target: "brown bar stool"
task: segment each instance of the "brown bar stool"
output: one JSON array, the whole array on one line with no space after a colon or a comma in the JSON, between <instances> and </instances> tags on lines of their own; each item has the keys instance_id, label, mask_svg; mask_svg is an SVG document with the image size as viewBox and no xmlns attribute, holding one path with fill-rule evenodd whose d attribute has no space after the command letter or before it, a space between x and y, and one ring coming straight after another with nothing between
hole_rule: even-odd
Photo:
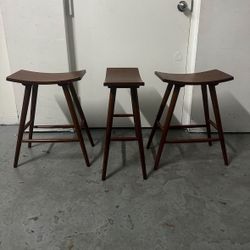
<instances>
[{"instance_id":1,"label":"brown bar stool","mask_svg":"<svg viewBox=\"0 0 250 250\"><path fill-rule=\"evenodd\" d=\"M219 109L216 91L215 87L220 83L233 80L233 76L230 75L218 70L212 70L204 72L189 74L171 74L159 72L155 72L156 76L157 76L164 82L168 83L166 90L157 115L148 141L147 148L149 148L156 130L158 126L162 131L160 143L156 157L155 162L154 169L157 170L163 149L165 143L190 143L194 142L198 143L203 142L208 142L210 146L213 141L220 141L222 151L225 165L228 165L228 159L224 139L223 131ZM186 85L197 85L201 86L202 95L205 119L205 125L185 125L171 126L170 124L180 89ZM182 140L166 140L168 132L171 127L185 128L204 127L207 129L207 138L192 139ZM163 126L161 126L160 121L163 112L171 92L174 85L174 88L167 115ZM207 86L209 89L212 102L215 119L216 122L211 121L209 117L209 112L207 90ZM218 138L212 138L211 135L210 124L218 131Z\"/></svg>"},{"instance_id":2,"label":"brown bar stool","mask_svg":"<svg viewBox=\"0 0 250 250\"><path fill-rule=\"evenodd\" d=\"M27 143L30 149L32 142L46 143L51 142L55 143L62 142L74 142L79 141L83 155L85 159L87 166L91 166L90 165L88 157L83 138L81 133L81 126L84 127L86 129L87 135L89 139L92 146L94 146L93 140L90 133L85 116L82 109L79 101L74 87L72 82L82 79L86 72L85 70L73 72L63 73L44 73L28 71L24 70L21 70L7 77L7 80L10 81L20 83L25 86L25 90L24 95L22 108L18 135L14 163L14 168L18 167L18 162L21 145L22 142ZM51 85L56 84L63 88L64 93L69 109L72 118L73 124L69 125L34 125L37 98L38 88L39 85ZM33 128L74 128L77 134L77 138L61 138L55 139L50 138L44 139L33 139ZM32 93L30 113L30 119L26 124L26 117L31 95L31 91ZM28 139L23 139L24 130L29 128L29 132ZM78 112L81 119L81 125L80 127L78 120L74 105L74 103L76 107Z\"/></svg>"},{"instance_id":3,"label":"brown bar stool","mask_svg":"<svg viewBox=\"0 0 250 250\"><path fill-rule=\"evenodd\" d=\"M141 128L139 105L137 92L137 88L144 85L144 83L141 78L139 72L138 68L108 68L106 72L106 77L104 85L110 88L110 92L107 121L106 136L104 148L103 170L102 173L102 180L106 180L106 175L108 159L110 143L110 141L138 141L138 143L140 154L142 173L144 179L147 179L147 175L146 170L145 161ZM134 117L135 129L136 137L111 137L111 133L113 121L113 117ZM116 93L117 88L130 88L131 94L131 100L132 104L133 114L114 114L114 109Z\"/></svg>"}]
</instances>

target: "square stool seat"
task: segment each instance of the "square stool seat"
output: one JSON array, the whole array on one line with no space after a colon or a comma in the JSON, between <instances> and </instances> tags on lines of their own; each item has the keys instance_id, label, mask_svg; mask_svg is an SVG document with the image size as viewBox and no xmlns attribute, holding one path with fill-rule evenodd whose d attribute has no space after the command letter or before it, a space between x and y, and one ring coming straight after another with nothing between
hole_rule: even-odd
<instances>
[{"instance_id":1,"label":"square stool seat","mask_svg":"<svg viewBox=\"0 0 250 250\"><path fill-rule=\"evenodd\" d=\"M138 68L107 68L105 82L104 81L104 86L111 87L124 88L137 87L144 86L144 83L142 79L141 78Z\"/></svg>"}]
</instances>

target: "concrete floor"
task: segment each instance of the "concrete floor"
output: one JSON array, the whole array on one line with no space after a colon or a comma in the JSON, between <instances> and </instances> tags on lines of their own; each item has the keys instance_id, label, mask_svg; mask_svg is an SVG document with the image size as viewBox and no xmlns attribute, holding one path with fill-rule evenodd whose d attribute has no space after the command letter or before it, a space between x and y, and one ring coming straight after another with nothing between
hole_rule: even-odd
<instances>
[{"instance_id":1,"label":"concrete floor","mask_svg":"<svg viewBox=\"0 0 250 250\"><path fill-rule=\"evenodd\" d=\"M41 250L114 250L177 250L181 249L204 250L250 250L250 134L226 135L227 147L231 162L228 168L224 166L219 144L215 143L211 148L206 144L167 145L158 171L152 172L154 150L158 147L145 151L147 168L150 173L149 179L144 182L141 175L137 144L133 142L122 143L117 141L112 143L108 168L109 177L104 183L100 180L101 172L104 130L92 130L96 145L93 149L87 142L87 147L92 163L90 168L86 168L78 143L52 145L48 144L38 145L29 150L24 143L21 150L19 169L12 169L17 127L13 126L1 126L0 133L0 249L7 250ZM144 130L145 145L150 131ZM122 130L115 133L132 132ZM179 132L171 131L171 136Z\"/></svg>"}]
</instances>

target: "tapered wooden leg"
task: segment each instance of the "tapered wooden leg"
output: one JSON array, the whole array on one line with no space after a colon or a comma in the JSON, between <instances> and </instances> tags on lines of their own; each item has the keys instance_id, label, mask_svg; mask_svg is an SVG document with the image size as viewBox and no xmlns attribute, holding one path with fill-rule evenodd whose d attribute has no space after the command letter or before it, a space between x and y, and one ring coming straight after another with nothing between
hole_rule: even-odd
<instances>
[{"instance_id":1,"label":"tapered wooden leg","mask_svg":"<svg viewBox=\"0 0 250 250\"><path fill-rule=\"evenodd\" d=\"M218 128L218 133L220 141L222 151L225 165L229 165L228 157L227 154L225 144L224 136L221 119L220 114L218 101L216 92L215 85L210 85L209 88L212 102L213 106L214 113L216 122L217 130Z\"/></svg>"},{"instance_id":2,"label":"tapered wooden leg","mask_svg":"<svg viewBox=\"0 0 250 250\"><path fill-rule=\"evenodd\" d=\"M151 143L156 130L158 126L158 122L159 122L161 118L165 107L172 89L173 85L172 84L168 84L168 85L163 98L159 109L153 126L152 129L147 145L147 148L149 148Z\"/></svg>"},{"instance_id":3,"label":"tapered wooden leg","mask_svg":"<svg viewBox=\"0 0 250 250\"><path fill-rule=\"evenodd\" d=\"M65 97L67 102L72 119L79 141L85 160L87 166L91 166L90 165L86 149L83 138L81 132L81 130L77 117L71 97L69 90L69 86L68 85L64 85L62 86L64 93Z\"/></svg>"},{"instance_id":4,"label":"tapered wooden leg","mask_svg":"<svg viewBox=\"0 0 250 250\"><path fill-rule=\"evenodd\" d=\"M79 100L74 87L72 83L70 86L70 88L71 94L77 109L81 119L83 123L83 125L85 129L90 142L93 147L94 145L94 143L88 126L87 121L86 119L83 111Z\"/></svg>"},{"instance_id":5,"label":"tapered wooden leg","mask_svg":"<svg viewBox=\"0 0 250 250\"><path fill-rule=\"evenodd\" d=\"M32 90L31 109L30 107L30 118L29 135L29 139L32 139L33 133L33 129L34 125L35 115L37 99L38 85L33 85ZM31 149L32 144L30 141L28 144L29 149L30 147Z\"/></svg>"},{"instance_id":6,"label":"tapered wooden leg","mask_svg":"<svg viewBox=\"0 0 250 250\"><path fill-rule=\"evenodd\" d=\"M135 129L136 135L138 142L139 149L140 153L141 165L143 177L145 179L147 179L147 174L145 160L142 135L141 129L140 112L138 99L137 88L131 88L131 98L133 111L134 117Z\"/></svg>"},{"instance_id":7,"label":"tapered wooden leg","mask_svg":"<svg viewBox=\"0 0 250 250\"><path fill-rule=\"evenodd\" d=\"M111 134L113 122L114 107L115 103L116 92L116 88L110 88L109 104L108 109L107 123L106 130L106 135L104 149L103 167L102 170L102 180L104 181L106 178L107 167L109 152L110 142L111 138Z\"/></svg>"},{"instance_id":8,"label":"tapered wooden leg","mask_svg":"<svg viewBox=\"0 0 250 250\"><path fill-rule=\"evenodd\" d=\"M17 139L16 149L15 153L14 162L14 167L15 169L18 165L18 162L20 151L22 141L23 137L24 130L25 128L25 124L27 113L28 108L29 104L31 90L31 86L30 85L26 85L24 95L22 108L20 120L19 129Z\"/></svg>"},{"instance_id":9,"label":"tapered wooden leg","mask_svg":"<svg viewBox=\"0 0 250 250\"><path fill-rule=\"evenodd\" d=\"M168 132L170 125L171 120L178 97L180 89L180 88L181 87L176 85L174 89L170 104L165 121L161 138L160 143L156 157L154 168L156 170L158 169L159 163L164 146Z\"/></svg>"},{"instance_id":10,"label":"tapered wooden leg","mask_svg":"<svg viewBox=\"0 0 250 250\"><path fill-rule=\"evenodd\" d=\"M201 86L202 95L203 103L204 113L206 126L207 132L207 136L209 140L211 137L211 131L209 119L210 119L209 116L209 110L208 101L207 90L207 86L205 85L203 86ZM212 144L212 142L210 141L208 143L210 147Z\"/></svg>"}]
</instances>

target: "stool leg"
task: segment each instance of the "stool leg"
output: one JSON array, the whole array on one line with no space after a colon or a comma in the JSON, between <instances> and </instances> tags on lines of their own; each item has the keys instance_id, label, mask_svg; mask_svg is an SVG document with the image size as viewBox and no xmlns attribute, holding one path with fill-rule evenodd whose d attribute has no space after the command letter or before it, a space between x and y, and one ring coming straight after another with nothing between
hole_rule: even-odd
<instances>
[{"instance_id":1,"label":"stool leg","mask_svg":"<svg viewBox=\"0 0 250 250\"><path fill-rule=\"evenodd\" d=\"M90 142L93 147L94 145L94 143L88 126L87 121L86 119L80 103L74 87L73 84L69 86L70 88L71 94L77 109L84 126L85 129Z\"/></svg>"},{"instance_id":2,"label":"stool leg","mask_svg":"<svg viewBox=\"0 0 250 250\"><path fill-rule=\"evenodd\" d=\"M18 164L18 162L20 151L22 141L23 137L24 130L25 128L25 124L27 113L28 108L29 104L31 90L31 86L30 85L26 85L24 95L22 108L20 120L18 135L17 140L15 155L14 160L14 168L16 168Z\"/></svg>"},{"instance_id":3,"label":"stool leg","mask_svg":"<svg viewBox=\"0 0 250 250\"><path fill-rule=\"evenodd\" d=\"M69 109L72 119L79 141L85 160L87 166L91 166L90 165L87 153L84 142L81 132L81 130L77 117L74 107L72 99L70 95L69 88L69 86L67 85L63 85L62 87L64 92L65 98L66 98Z\"/></svg>"},{"instance_id":4,"label":"stool leg","mask_svg":"<svg viewBox=\"0 0 250 250\"><path fill-rule=\"evenodd\" d=\"M222 151L225 165L229 165L228 157L227 154L226 150L224 137L222 125L220 114L218 101L216 92L215 85L210 85L209 88L212 102L213 106L214 113L216 122L217 130L218 128L218 133L220 141Z\"/></svg>"},{"instance_id":5,"label":"stool leg","mask_svg":"<svg viewBox=\"0 0 250 250\"><path fill-rule=\"evenodd\" d=\"M207 135L208 139L211 139L211 131L209 119L210 119L209 116L209 110L208 101L207 90L207 86L205 85L206 86L201 86L202 94L203 104L205 120L207 132ZM208 143L210 147L212 144L212 142L210 141Z\"/></svg>"},{"instance_id":6,"label":"stool leg","mask_svg":"<svg viewBox=\"0 0 250 250\"><path fill-rule=\"evenodd\" d=\"M29 139L32 139L33 133L34 122L35 116L36 107L37 99L38 85L33 85L32 90L31 108L30 111L30 118L29 135ZM30 148L31 148L32 143L30 141L28 144L29 149Z\"/></svg>"},{"instance_id":7,"label":"stool leg","mask_svg":"<svg viewBox=\"0 0 250 250\"><path fill-rule=\"evenodd\" d=\"M160 143L156 157L154 168L156 171L158 168L158 167L161 156L166 139L170 125L171 120L178 97L180 89L180 88L181 87L176 85L174 89L170 104L165 121L161 138Z\"/></svg>"},{"instance_id":8,"label":"stool leg","mask_svg":"<svg viewBox=\"0 0 250 250\"><path fill-rule=\"evenodd\" d=\"M141 128L140 114L139 107L139 103L138 99L137 88L131 88L131 98L133 111L135 127L136 137L137 137L140 154L141 165L142 169L143 178L146 179L147 179L147 174L145 160L143 145L143 142Z\"/></svg>"},{"instance_id":9,"label":"stool leg","mask_svg":"<svg viewBox=\"0 0 250 250\"><path fill-rule=\"evenodd\" d=\"M156 130L158 126L158 122L160 121L162 115L170 94L173 86L172 84L168 84L167 88L165 92L164 96L160 105L160 107L153 126L152 129L147 145L147 148L149 148L151 143Z\"/></svg>"},{"instance_id":10,"label":"stool leg","mask_svg":"<svg viewBox=\"0 0 250 250\"><path fill-rule=\"evenodd\" d=\"M108 161L109 151L111 136L112 127L113 123L113 118L115 101L116 93L116 88L110 88L109 104L108 109L107 123L106 130L106 135L104 149L103 167L102 170L102 180L104 181L106 178L107 165Z\"/></svg>"}]
</instances>

